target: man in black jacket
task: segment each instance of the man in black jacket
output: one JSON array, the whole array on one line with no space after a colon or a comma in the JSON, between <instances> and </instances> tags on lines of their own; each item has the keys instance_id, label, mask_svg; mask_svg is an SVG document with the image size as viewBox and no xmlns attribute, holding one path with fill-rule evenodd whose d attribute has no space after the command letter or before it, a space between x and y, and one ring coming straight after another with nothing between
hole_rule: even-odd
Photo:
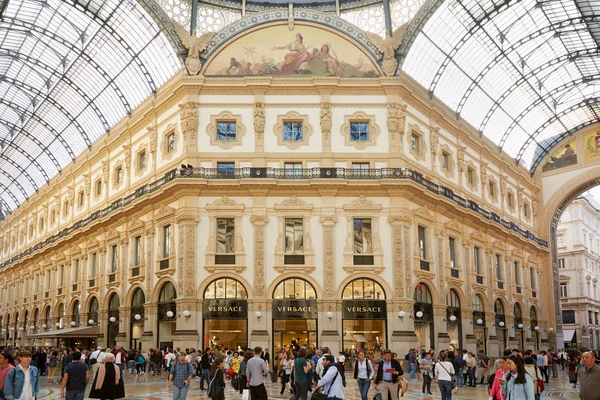
<instances>
[{"instance_id":1,"label":"man in black jacket","mask_svg":"<svg viewBox=\"0 0 600 400\"><path fill-rule=\"evenodd\" d=\"M403 370L398 361L392 358L392 351L386 348L383 353L382 361L378 365L377 373L375 381L376 389L380 390L382 399L398 400L398 377L404 374Z\"/></svg>"}]
</instances>

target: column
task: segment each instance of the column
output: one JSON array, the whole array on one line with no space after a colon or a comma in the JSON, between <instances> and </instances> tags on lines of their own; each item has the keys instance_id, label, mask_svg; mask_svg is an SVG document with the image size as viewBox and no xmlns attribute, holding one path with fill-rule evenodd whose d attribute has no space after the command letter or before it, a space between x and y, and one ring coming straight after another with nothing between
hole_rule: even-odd
<instances>
[{"instance_id":1,"label":"column","mask_svg":"<svg viewBox=\"0 0 600 400\"><path fill-rule=\"evenodd\" d=\"M335 295L335 256L335 226L338 220L335 215L328 214L320 216L320 222L323 228L323 238L324 244L323 249L323 257L324 275L323 279L324 285L324 300L320 301L319 314L319 321L325 321L324 327L319 327L321 331L319 342L319 346L326 346L332 349L342 349L342 338L340 334L342 329L341 306L341 302L336 302ZM330 311L334 316L330 319L326 316Z\"/></svg>"},{"instance_id":2,"label":"column","mask_svg":"<svg viewBox=\"0 0 600 400\"><path fill-rule=\"evenodd\" d=\"M266 298L267 294L265 284L265 227L268 222L268 217L263 214L252 215L250 220L254 227L254 298L249 306L249 313L248 317L249 323L249 347L260 346L264 348L269 348L269 333L268 331L271 320L271 314L270 303ZM260 318L255 314L260 313Z\"/></svg>"}]
</instances>

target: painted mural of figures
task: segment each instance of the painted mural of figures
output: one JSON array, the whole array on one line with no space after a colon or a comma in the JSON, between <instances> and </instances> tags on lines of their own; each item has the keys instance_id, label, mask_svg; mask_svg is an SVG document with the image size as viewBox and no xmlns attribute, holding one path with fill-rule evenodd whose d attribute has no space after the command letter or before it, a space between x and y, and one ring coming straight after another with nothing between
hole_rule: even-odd
<instances>
[{"instance_id":1,"label":"painted mural of figures","mask_svg":"<svg viewBox=\"0 0 600 400\"><path fill-rule=\"evenodd\" d=\"M332 74L338 76L342 75L342 69L339 61L335 52L332 47L330 43L326 43L321 46L320 50L313 50L313 58L315 57L321 60L326 64L327 68L327 72ZM317 71L313 71L313 73L317 73ZM311 69L312 71L312 64Z\"/></svg>"},{"instance_id":2,"label":"painted mural of figures","mask_svg":"<svg viewBox=\"0 0 600 400\"><path fill-rule=\"evenodd\" d=\"M285 55L283 63L280 70L277 74L280 75L287 75L295 73L300 73L309 70L308 64L311 58L311 56L303 42L303 37L301 33L297 33L295 37L295 41L284 46L276 47L272 47L272 50L284 50L286 49L290 52Z\"/></svg>"},{"instance_id":3,"label":"painted mural of figures","mask_svg":"<svg viewBox=\"0 0 600 400\"><path fill-rule=\"evenodd\" d=\"M230 65L227 71L228 76L229 75L245 75L245 69L240 62L236 60L233 56L230 60Z\"/></svg>"}]
</instances>

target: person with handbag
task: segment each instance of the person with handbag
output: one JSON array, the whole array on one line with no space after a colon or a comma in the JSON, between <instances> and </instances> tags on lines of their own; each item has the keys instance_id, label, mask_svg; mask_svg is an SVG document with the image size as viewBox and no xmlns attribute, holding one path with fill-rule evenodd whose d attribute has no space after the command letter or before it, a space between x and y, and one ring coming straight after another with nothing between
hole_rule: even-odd
<instances>
[{"instance_id":1,"label":"person with handbag","mask_svg":"<svg viewBox=\"0 0 600 400\"><path fill-rule=\"evenodd\" d=\"M454 382L452 377L455 373L454 368L452 362L447 361L447 353L443 351L439 355L440 360L435 366L434 371L437 378L442 400L451 400L454 386Z\"/></svg>"},{"instance_id":2,"label":"person with handbag","mask_svg":"<svg viewBox=\"0 0 600 400\"><path fill-rule=\"evenodd\" d=\"M372 362L366 358L364 350L360 349L357 354L357 358L355 362L354 369L354 378L357 382L361 396L361 400L368 400L368 392L372 381L374 376L374 368Z\"/></svg>"},{"instance_id":3,"label":"person with handbag","mask_svg":"<svg viewBox=\"0 0 600 400\"><path fill-rule=\"evenodd\" d=\"M280 364L279 362L280 367L281 381L281 388L280 395L283 395L285 391L287 383L290 382L290 378L293 366L293 362L289 357L287 352L284 352L282 357L280 359Z\"/></svg>"},{"instance_id":4,"label":"person with handbag","mask_svg":"<svg viewBox=\"0 0 600 400\"><path fill-rule=\"evenodd\" d=\"M383 353L382 360L378 363L377 373L375 381L375 389L381 392L382 399L398 400L398 377L403 375L404 373L398 360L392 359L392 353L390 349L385 349Z\"/></svg>"},{"instance_id":5,"label":"person with handbag","mask_svg":"<svg viewBox=\"0 0 600 400\"><path fill-rule=\"evenodd\" d=\"M543 385L542 374L538 367L537 368L532 357L524 357L524 363L526 372L532 379L532 389L534 393L535 400L540 400L541 393Z\"/></svg>"},{"instance_id":6,"label":"person with handbag","mask_svg":"<svg viewBox=\"0 0 600 400\"><path fill-rule=\"evenodd\" d=\"M528 374L526 372L523 360L520 356L510 355L507 362L508 363L509 371L500 381L506 400L535 400L533 388L533 378Z\"/></svg>"},{"instance_id":7,"label":"person with handbag","mask_svg":"<svg viewBox=\"0 0 600 400\"><path fill-rule=\"evenodd\" d=\"M225 363L223 358L219 358L215 360L215 361L211 369L211 380L209 384L208 391L207 395L209 399L214 400L224 400L225 398L224 392L226 384L225 385L224 363Z\"/></svg>"},{"instance_id":8,"label":"person with handbag","mask_svg":"<svg viewBox=\"0 0 600 400\"><path fill-rule=\"evenodd\" d=\"M323 356L323 376L319 381L317 385L317 391L311 395L311 400L343 400L343 375L344 373L342 368L336 361L334 356L330 354Z\"/></svg>"}]
</instances>

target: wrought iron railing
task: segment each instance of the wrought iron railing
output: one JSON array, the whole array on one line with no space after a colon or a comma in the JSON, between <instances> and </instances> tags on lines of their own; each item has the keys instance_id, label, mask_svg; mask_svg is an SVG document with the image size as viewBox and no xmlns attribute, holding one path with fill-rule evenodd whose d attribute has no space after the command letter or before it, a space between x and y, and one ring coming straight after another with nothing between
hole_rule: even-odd
<instances>
[{"instance_id":1,"label":"wrought iron railing","mask_svg":"<svg viewBox=\"0 0 600 400\"><path fill-rule=\"evenodd\" d=\"M89 216L76 222L71 226L60 231L0 264L0 268L4 268L41 249L99 220L145 196L160 189L165 185L176 179L278 179L287 180L320 179L373 180L409 180L425 187L428 191L445 198L464 208L471 210L486 219L497 223L505 228L514 232L542 247L548 247L548 242L537 237L531 232L521 228L514 223L501 218L498 214L483 209L476 202L459 196L452 189L436 183L426 178L419 172L405 168L384 168L363 170L317 167L302 169L292 169L264 167L249 167L230 169L197 167L199 168L181 168L173 169L157 180L136 189L129 195L113 202L107 207L93 213Z\"/></svg>"}]
</instances>

